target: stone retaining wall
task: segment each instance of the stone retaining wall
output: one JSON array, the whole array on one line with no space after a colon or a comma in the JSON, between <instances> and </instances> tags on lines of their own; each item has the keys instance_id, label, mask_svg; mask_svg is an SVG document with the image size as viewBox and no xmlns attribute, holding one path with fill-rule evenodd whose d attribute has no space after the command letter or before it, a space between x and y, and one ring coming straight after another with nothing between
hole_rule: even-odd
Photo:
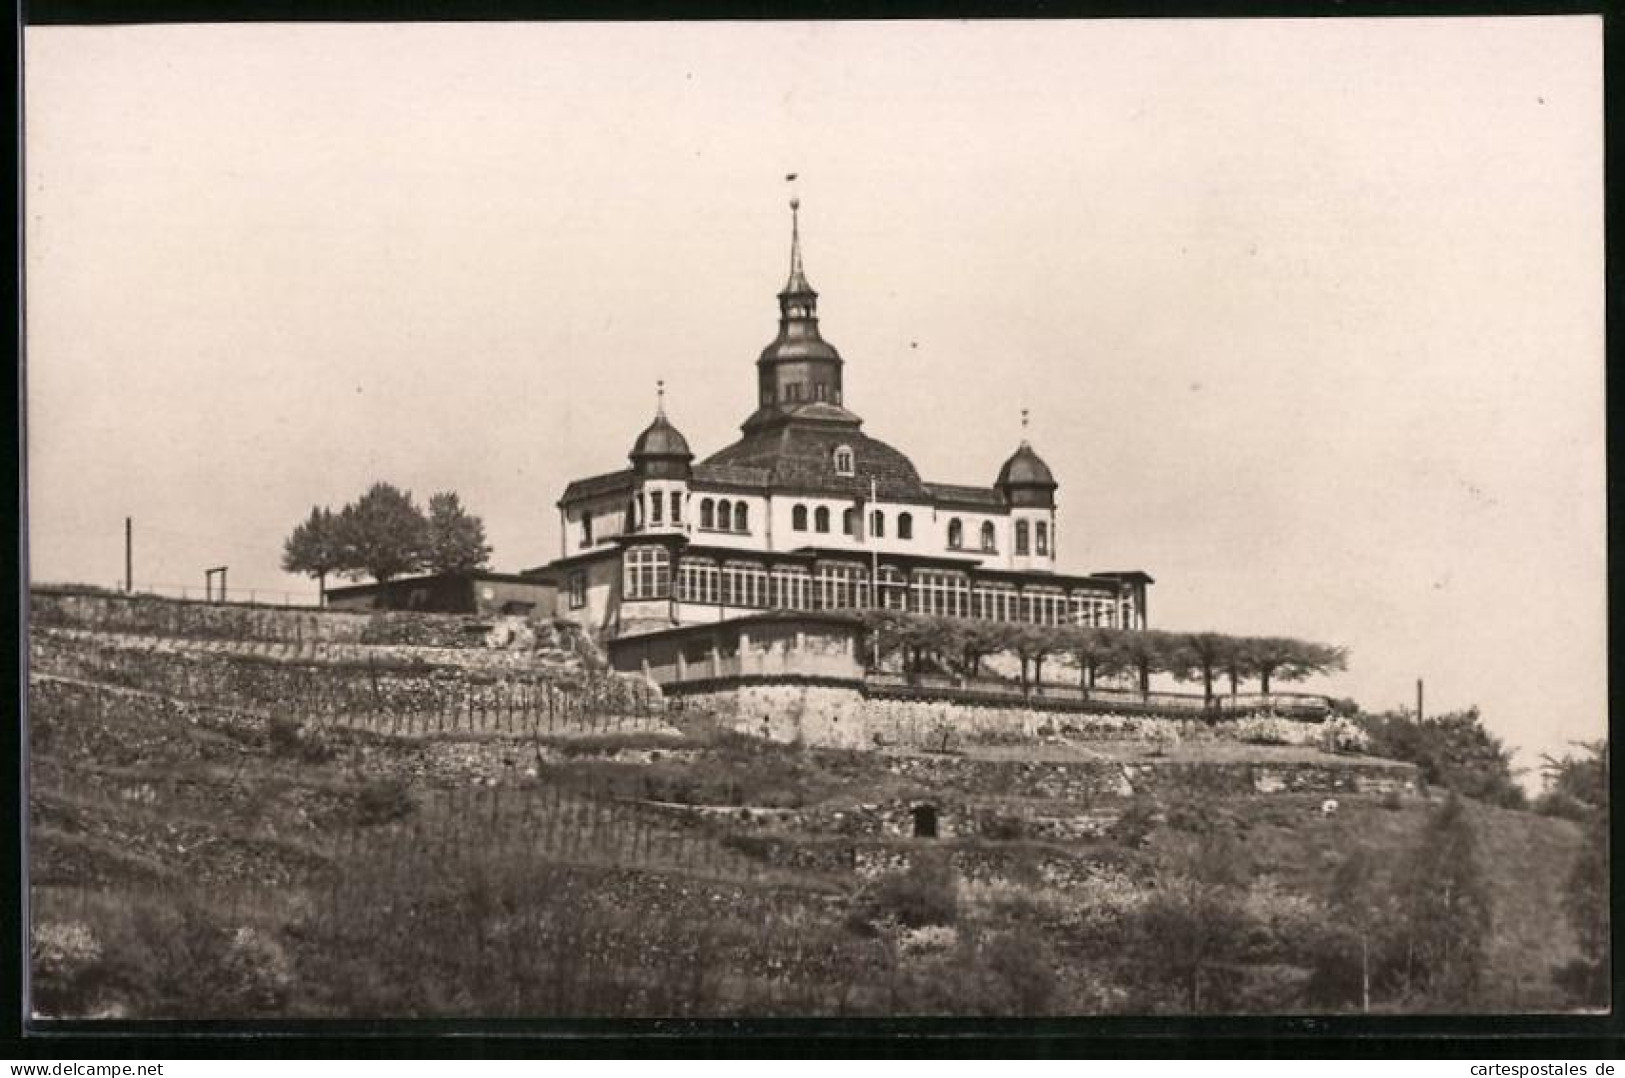
<instances>
[{"instance_id":1,"label":"stone retaining wall","mask_svg":"<svg viewBox=\"0 0 1625 1078\"><path fill-rule=\"evenodd\" d=\"M525 621L539 646L566 648L599 666L604 662L579 629L570 623L507 617L379 611L371 612L217 603L49 586L30 588L30 621L32 625L192 638L311 643L398 645L445 648L479 648L510 645L487 639L498 622Z\"/></svg>"}]
</instances>

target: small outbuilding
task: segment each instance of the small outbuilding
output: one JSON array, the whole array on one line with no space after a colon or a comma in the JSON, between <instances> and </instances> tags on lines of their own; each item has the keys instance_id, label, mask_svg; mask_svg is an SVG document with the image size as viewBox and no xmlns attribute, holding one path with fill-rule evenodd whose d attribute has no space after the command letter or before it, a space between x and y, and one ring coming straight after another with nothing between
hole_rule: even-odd
<instances>
[{"instance_id":1,"label":"small outbuilding","mask_svg":"<svg viewBox=\"0 0 1625 1078\"><path fill-rule=\"evenodd\" d=\"M439 613L551 617L555 614L557 587L551 576L475 571L466 573L446 573L397 578L385 584L373 583L331 588L327 592L327 605L333 609L356 610L401 610Z\"/></svg>"}]
</instances>

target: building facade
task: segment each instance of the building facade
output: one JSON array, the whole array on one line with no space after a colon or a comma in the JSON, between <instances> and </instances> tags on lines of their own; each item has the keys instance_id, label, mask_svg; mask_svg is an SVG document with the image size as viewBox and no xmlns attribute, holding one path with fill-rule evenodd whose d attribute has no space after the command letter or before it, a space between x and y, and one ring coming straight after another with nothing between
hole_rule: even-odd
<instances>
[{"instance_id":1,"label":"building facade","mask_svg":"<svg viewBox=\"0 0 1625 1078\"><path fill-rule=\"evenodd\" d=\"M558 582L558 614L612 639L780 611L810 612L873 607L934 614L1038 623L1145 628L1150 577L1140 570L1066 574L1057 570L1060 535L1054 474L1024 438L988 486L925 481L905 454L867 433L843 393L843 357L820 333L816 293L803 271L796 202L792 201L791 272L779 296L779 331L756 360L756 403L735 442L698 461L662 405L632 446L627 468L570 482L559 501L562 550L558 559L537 570Z\"/></svg>"}]
</instances>

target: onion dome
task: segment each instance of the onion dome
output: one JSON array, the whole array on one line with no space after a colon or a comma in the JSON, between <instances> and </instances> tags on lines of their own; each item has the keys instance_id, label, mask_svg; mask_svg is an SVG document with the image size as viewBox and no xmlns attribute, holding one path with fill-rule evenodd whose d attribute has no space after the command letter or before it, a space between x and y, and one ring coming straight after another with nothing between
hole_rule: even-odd
<instances>
[{"instance_id":1,"label":"onion dome","mask_svg":"<svg viewBox=\"0 0 1625 1078\"><path fill-rule=\"evenodd\" d=\"M1010 505L1054 508L1054 492L1058 486L1049 467L1032 448L1024 436L1017 450L1003 464L995 484ZM1024 435L1027 422L1027 412L1023 410Z\"/></svg>"},{"instance_id":2,"label":"onion dome","mask_svg":"<svg viewBox=\"0 0 1625 1078\"><path fill-rule=\"evenodd\" d=\"M1003 465L995 485L1000 488L1023 487L1039 487L1053 490L1058 486L1049 467L1027 443L1023 442L1017 450Z\"/></svg>"},{"instance_id":3,"label":"onion dome","mask_svg":"<svg viewBox=\"0 0 1625 1078\"><path fill-rule=\"evenodd\" d=\"M629 455L635 471L640 477L688 479L693 455L684 437L666 417L663 406L663 384L661 382L656 416L649 426L639 435Z\"/></svg>"}]
</instances>

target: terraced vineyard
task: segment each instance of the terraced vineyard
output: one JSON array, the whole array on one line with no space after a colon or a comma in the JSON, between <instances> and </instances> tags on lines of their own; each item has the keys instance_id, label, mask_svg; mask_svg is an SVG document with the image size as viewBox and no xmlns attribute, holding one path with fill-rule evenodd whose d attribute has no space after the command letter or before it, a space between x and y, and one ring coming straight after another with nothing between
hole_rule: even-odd
<instances>
[{"instance_id":1,"label":"terraced vineyard","mask_svg":"<svg viewBox=\"0 0 1625 1078\"><path fill-rule=\"evenodd\" d=\"M1251 877L1233 893L1248 939L1213 975L1208 1007L1236 1011L1328 1008L1311 990L1334 869L1349 850L1366 849L1384 866L1403 863L1434 806L1410 792L1403 764L1328 756L1311 748L1045 739L941 753L812 750L735 735L696 709L667 711L655 692L596 667L591 650L539 625L506 637L487 624L284 613L46 596L30 639L30 908L35 1011L61 1017L502 1017L1129 1013L1180 1009L1183 997L1145 963L1148 915L1207 820L1236 820ZM1499 921L1489 961L1500 1009L1561 1006L1549 969L1574 951L1553 889L1527 885L1566 872L1579 836L1567 822L1477 808L1488 857L1529 869L1493 877ZM1336 817L1319 811L1326 788L1343 802Z\"/></svg>"}]
</instances>

